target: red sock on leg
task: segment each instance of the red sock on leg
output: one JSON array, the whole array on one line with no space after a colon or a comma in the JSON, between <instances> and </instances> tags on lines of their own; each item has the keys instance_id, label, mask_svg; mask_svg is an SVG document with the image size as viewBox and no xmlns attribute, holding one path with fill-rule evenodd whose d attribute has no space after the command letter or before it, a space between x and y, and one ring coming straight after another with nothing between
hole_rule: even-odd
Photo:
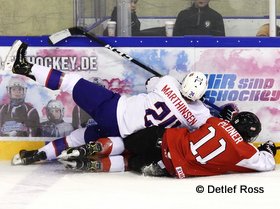
<instances>
[{"instance_id":1,"label":"red sock on leg","mask_svg":"<svg viewBox=\"0 0 280 209\"><path fill-rule=\"evenodd\" d=\"M109 156L111 153L113 146L113 142L108 138L101 138L97 140L96 143L100 143L102 147L102 151L97 154L104 156Z\"/></svg>"}]
</instances>

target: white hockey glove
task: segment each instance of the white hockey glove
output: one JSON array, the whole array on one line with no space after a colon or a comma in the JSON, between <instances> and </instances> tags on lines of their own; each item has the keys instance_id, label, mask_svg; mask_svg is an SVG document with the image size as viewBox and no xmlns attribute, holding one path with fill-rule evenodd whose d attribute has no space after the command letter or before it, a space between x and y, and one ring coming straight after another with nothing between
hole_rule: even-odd
<instances>
[{"instance_id":1,"label":"white hockey glove","mask_svg":"<svg viewBox=\"0 0 280 209\"><path fill-rule=\"evenodd\" d=\"M158 82L160 78L160 77L153 76L155 77L151 77L148 79L147 80L145 83L146 88L147 92L148 93L152 92L154 90L155 86Z\"/></svg>"}]
</instances>

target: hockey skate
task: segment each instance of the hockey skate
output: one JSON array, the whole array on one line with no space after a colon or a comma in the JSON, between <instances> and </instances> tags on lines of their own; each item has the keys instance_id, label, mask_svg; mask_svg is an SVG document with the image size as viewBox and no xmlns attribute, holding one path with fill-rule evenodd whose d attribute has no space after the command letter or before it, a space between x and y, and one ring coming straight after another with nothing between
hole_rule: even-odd
<instances>
[{"instance_id":1,"label":"hockey skate","mask_svg":"<svg viewBox=\"0 0 280 209\"><path fill-rule=\"evenodd\" d=\"M62 152L62 153L56 158L64 160L73 159L77 159L86 158L86 157L94 155L94 154L102 151L102 145L99 143L94 142L90 142L90 143L78 147L70 148L69 148L63 151Z\"/></svg>"},{"instance_id":2,"label":"hockey skate","mask_svg":"<svg viewBox=\"0 0 280 209\"><path fill-rule=\"evenodd\" d=\"M102 162L98 160L93 160L88 158L84 158L82 159L77 159L65 160L59 159L58 161L62 163L65 167L65 168L80 171L86 171L97 172L101 172L102 170Z\"/></svg>"},{"instance_id":3,"label":"hockey skate","mask_svg":"<svg viewBox=\"0 0 280 209\"><path fill-rule=\"evenodd\" d=\"M7 71L11 71L16 74L24 75L34 80L36 80L34 76L32 75L31 68L33 65L30 63L28 63L25 56L28 45L27 44L20 41L21 40L16 40L12 46L6 58L4 68Z\"/></svg>"},{"instance_id":4,"label":"hockey skate","mask_svg":"<svg viewBox=\"0 0 280 209\"><path fill-rule=\"evenodd\" d=\"M33 150L29 151L25 150L20 150L20 152L13 157L11 164L14 165L27 165L47 159L46 153L42 151L40 152L37 151L39 150Z\"/></svg>"}]
</instances>

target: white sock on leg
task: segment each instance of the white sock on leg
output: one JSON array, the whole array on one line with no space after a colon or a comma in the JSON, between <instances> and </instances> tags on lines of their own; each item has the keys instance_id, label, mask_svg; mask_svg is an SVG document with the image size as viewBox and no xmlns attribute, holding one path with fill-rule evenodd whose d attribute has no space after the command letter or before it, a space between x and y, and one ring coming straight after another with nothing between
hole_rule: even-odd
<instances>
[{"instance_id":1,"label":"white sock on leg","mask_svg":"<svg viewBox=\"0 0 280 209\"><path fill-rule=\"evenodd\" d=\"M45 86L47 78L48 78L49 73L52 69L52 68L39 65L35 64L34 64L31 69L32 73L35 77L37 82L44 86Z\"/></svg>"},{"instance_id":2,"label":"white sock on leg","mask_svg":"<svg viewBox=\"0 0 280 209\"><path fill-rule=\"evenodd\" d=\"M34 64L32 68L31 69L33 75L34 75L37 82L44 86L46 86L51 72L53 70L51 67L47 67L35 64ZM82 78L80 75L73 73L69 74L66 74L62 77L61 78L62 80L60 88L61 90L69 93L72 94L75 84ZM57 73L57 70L56 71Z\"/></svg>"}]
</instances>

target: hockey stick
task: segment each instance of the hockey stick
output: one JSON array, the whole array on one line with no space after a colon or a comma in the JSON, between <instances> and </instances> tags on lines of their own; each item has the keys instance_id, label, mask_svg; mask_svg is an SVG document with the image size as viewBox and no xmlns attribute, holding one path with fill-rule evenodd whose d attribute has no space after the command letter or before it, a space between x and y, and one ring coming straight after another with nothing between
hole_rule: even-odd
<instances>
[{"instance_id":1,"label":"hockey stick","mask_svg":"<svg viewBox=\"0 0 280 209\"><path fill-rule=\"evenodd\" d=\"M160 74L149 67L140 62L128 55L111 46L107 43L100 39L95 35L86 31L86 30L80 27L72 27L59 32L55 33L50 36L49 37L49 41L53 44L55 44L63 40L64 39L74 35L83 35L103 46L111 51L116 53L123 57L124 58L141 67L156 76L161 76L161 74Z\"/></svg>"},{"instance_id":2,"label":"hockey stick","mask_svg":"<svg viewBox=\"0 0 280 209\"><path fill-rule=\"evenodd\" d=\"M141 67L156 76L160 77L163 76L151 68L138 61L125 53L124 53L113 47L104 41L100 39L95 35L92 33L87 32L84 28L80 27L73 27L58 32L53 34L49 36L49 42L54 45L59 42L69 37L76 35L83 35L103 46L109 50L116 53L122 57ZM210 102L204 98L200 99L207 105L211 107L219 112L221 112L221 108Z\"/></svg>"}]
</instances>

